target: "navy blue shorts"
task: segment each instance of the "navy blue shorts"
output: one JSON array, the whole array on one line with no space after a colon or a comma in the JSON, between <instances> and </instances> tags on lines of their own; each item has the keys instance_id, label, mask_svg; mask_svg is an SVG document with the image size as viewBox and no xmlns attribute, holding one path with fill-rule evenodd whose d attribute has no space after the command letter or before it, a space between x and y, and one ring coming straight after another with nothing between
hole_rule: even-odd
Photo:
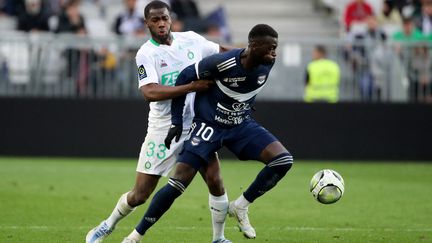
<instances>
[{"instance_id":1,"label":"navy blue shorts","mask_svg":"<svg viewBox=\"0 0 432 243\"><path fill-rule=\"evenodd\" d=\"M250 119L245 121L241 124L232 128L220 128L200 120L194 120L190 133L190 137L187 138L184 143L183 148L179 155L178 162L186 163L198 170L202 166L206 165L213 154L224 146L228 148L232 152L241 160L260 160L260 155L264 148L274 141L278 141L277 138L254 120Z\"/></svg>"}]
</instances>

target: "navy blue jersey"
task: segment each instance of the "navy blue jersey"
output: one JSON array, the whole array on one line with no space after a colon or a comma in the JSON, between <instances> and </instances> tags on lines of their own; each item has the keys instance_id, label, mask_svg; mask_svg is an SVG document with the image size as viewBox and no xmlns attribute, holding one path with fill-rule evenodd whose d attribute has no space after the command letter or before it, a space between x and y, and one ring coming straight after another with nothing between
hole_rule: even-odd
<instances>
[{"instance_id":1,"label":"navy blue jersey","mask_svg":"<svg viewBox=\"0 0 432 243\"><path fill-rule=\"evenodd\" d=\"M192 81L201 79L214 80L217 84L206 92L201 92L196 94L195 103L195 119L207 121L205 123L216 125L220 127L232 127L240 124L245 120L250 119L251 108L255 100L256 96L264 86L267 80L268 76L273 64L265 65L260 65L251 70L245 70L240 62L240 56L245 49L237 49L227 52L213 55L204 59L199 62L184 69L177 78L176 85L180 85L188 83ZM172 124L181 124L184 101L184 97L174 98L172 104Z\"/></svg>"}]
</instances>

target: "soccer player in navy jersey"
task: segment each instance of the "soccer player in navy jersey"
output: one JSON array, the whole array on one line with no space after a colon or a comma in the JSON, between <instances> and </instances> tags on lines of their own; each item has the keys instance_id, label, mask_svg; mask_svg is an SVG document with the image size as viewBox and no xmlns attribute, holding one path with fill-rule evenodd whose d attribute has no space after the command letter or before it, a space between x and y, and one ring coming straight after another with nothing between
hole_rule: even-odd
<instances>
[{"instance_id":1,"label":"soccer player in navy jersey","mask_svg":"<svg viewBox=\"0 0 432 243\"><path fill-rule=\"evenodd\" d=\"M178 158L174 174L169 180L167 184L156 193L143 219L137 227L138 232L144 234L169 208L177 197L181 195L193 179L199 169L207 164L210 156L224 146L230 150L241 160L257 160L266 164L245 192L237 199L229 204L229 214L237 219L241 230L247 238L255 238L257 234L247 218L248 206L265 193L274 187L285 175L291 167L293 162L292 156L276 137L255 121L251 116L251 110L256 96L265 85L270 71L275 61L278 42L278 34L271 26L260 24L253 27L249 33L248 39L249 43L247 49L237 49L205 58L193 65L189 66L182 71L177 79L176 85L181 85L197 80L214 80L216 84L206 92L196 94L194 111L195 115L189 137L184 141L183 149ZM172 124L165 140L165 144L169 149L172 139L179 140L183 129L182 118L185 96L181 96L172 100Z\"/></svg>"}]
</instances>

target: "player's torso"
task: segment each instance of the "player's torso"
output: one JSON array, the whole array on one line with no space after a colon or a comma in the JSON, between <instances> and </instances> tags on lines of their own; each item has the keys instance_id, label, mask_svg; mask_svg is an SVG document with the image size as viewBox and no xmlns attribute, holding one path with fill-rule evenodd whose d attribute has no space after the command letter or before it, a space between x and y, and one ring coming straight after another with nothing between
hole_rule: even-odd
<instances>
[{"instance_id":1,"label":"player's torso","mask_svg":"<svg viewBox=\"0 0 432 243\"><path fill-rule=\"evenodd\" d=\"M159 84L164 85L170 86L174 86L177 77L182 70L186 67L202 59L201 45L195 40L179 34L173 33L174 39L171 46L165 45L157 45L152 41L150 40L152 47L156 50L152 54L157 74L159 78Z\"/></svg>"},{"instance_id":2,"label":"player's torso","mask_svg":"<svg viewBox=\"0 0 432 243\"><path fill-rule=\"evenodd\" d=\"M166 45L161 45L150 39L143 47L142 53L146 53L151 56L152 63L155 69L159 85L174 86L177 78L181 71L186 67L194 63L199 61L203 58L202 53L202 44L197 40L184 33L173 33L174 40L170 46ZM149 129L166 130L171 123L171 100L166 100L164 101L150 102L149 123ZM194 114L193 109L194 94L189 94L186 100L184 115L185 127L189 127Z\"/></svg>"},{"instance_id":3,"label":"player's torso","mask_svg":"<svg viewBox=\"0 0 432 243\"><path fill-rule=\"evenodd\" d=\"M205 120L223 127L229 127L241 124L244 120L249 119L252 106L255 100L255 97L265 85L269 73L271 69L272 65L261 65L252 70L245 70L240 63L240 52L236 52L234 56L228 57L217 65L217 71L215 76L216 86L208 92L203 94L198 93L195 104L196 108L196 116Z\"/></svg>"}]
</instances>

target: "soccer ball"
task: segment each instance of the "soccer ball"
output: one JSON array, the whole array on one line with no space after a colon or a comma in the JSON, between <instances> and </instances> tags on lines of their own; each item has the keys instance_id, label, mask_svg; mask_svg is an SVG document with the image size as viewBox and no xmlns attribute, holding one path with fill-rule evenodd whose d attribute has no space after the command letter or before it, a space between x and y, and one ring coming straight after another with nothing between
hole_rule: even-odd
<instances>
[{"instance_id":1,"label":"soccer ball","mask_svg":"<svg viewBox=\"0 0 432 243\"><path fill-rule=\"evenodd\" d=\"M315 173L310 182L310 190L314 198L319 202L325 204L331 204L337 202L342 196L344 192L344 181L341 175L335 171L330 169L325 169L319 171Z\"/></svg>"}]
</instances>

